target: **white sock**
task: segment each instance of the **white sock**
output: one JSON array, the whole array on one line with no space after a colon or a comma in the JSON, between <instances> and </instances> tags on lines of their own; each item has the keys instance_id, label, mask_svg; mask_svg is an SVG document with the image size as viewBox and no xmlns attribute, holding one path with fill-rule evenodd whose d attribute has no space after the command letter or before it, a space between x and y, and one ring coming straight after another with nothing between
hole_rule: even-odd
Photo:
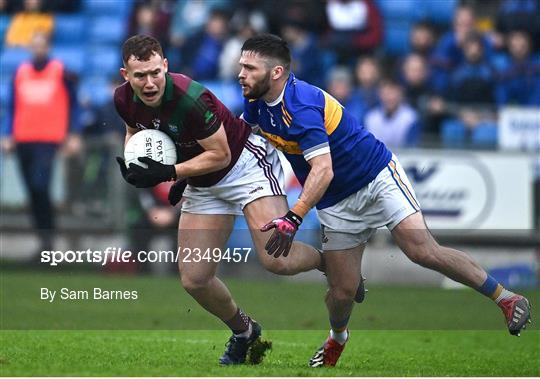
<instances>
[{"instance_id":1,"label":"white sock","mask_svg":"<svg viewBox=\"0 0 540 379\"><path fill-rule=\"evenodd\" d=\"M344 345L348 338L348 334L349 334L347 329L341 332L334 332L331 328L330 333L330 337L341 345Z\"/></svg>"},{"instance_id":2,"label":"white sock","mask_svg":"<svg viewBox=\"0 0 540 379\"><path fill-rule=\"evenodd\" d=\"M495 299L495 301L498 305L500 301L511 297L515 295L516 294L512 292L507 290L508 289L503 289L499 296Z\"/></svg>"},{"instance_id":3,"label":"white sock","mask_svg":"<svg viewBox=\"0 0 540 379\"><path fill-rule=\"evenodd\" d=\"M246 338L250 337L250 336L252 332L252 323L250 322L247 330L239 334L234 334L236 338L237 337L242 338Z\"/></svg>"}]
</instances>

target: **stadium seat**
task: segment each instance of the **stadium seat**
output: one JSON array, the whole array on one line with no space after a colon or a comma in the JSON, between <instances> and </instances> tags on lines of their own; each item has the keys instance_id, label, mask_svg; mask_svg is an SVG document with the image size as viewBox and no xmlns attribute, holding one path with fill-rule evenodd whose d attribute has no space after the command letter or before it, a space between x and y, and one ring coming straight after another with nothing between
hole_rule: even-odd
<instances>
[{"instance_id":1,"label":"stadium seat","mask_svg":"<svg viewBox=\"0 0 540 379\"><path fill-rule=\"evenodd\" d=\"M83 43L86 36L87 26L87 20L85 16L79 14L69 15L57 14L55 17L53 39L53 45L79 44L79 46Z\"/></svg>"},{"instance_id":2,"label":"stadium seat","mask_svg":"<svg viewBox=\"0 0 540 379\"><path fill-rule=\"evenodd\" d=\"M116 15L116 17L124 18L125 19L132 7L132 0L85 0L83 9L87 14L96 15L106 15L111 16Z\"/></svg>"},{"instance_id":3,"label":"stadium seat","mask_svg":"<svg viewBox=\"0 0 540 379\"><path fill-rule=\"evenodd\" d=\"M10 23L10 17L6 15L0 15L0 39L2 40L2 44L0 45L3 49L3 45L4 37Z\"/></svg>"},{"instance_id":4,"label":"stadium seat","mask_svg":"<svg viewBox=\"0 0 540 379\"><path fill-rule=\"evenodd\" d=\"M121 59L119 47L115 46L111 46L103 47L95 46L92 48L88 49L88 65L87 70L90 75L100 75L110 77L113 75L118 74L118 71L121 66Z\"/></svg>"},{"instance_id":5,"label":"stadium seat","mask_svg":"<svg viewBox=\"0 0 540 379\"><path fill-rule=\"evenodd\" d=\"M0 60L2 75L3 76L11 77L15 72L17 68L22 62L30 59L30 53L28 50L21 48L15 48L9 47L2 50L0 54Z\"/></svg>"},{"instance_id":6,"label":"stadium seat","mask_svg":"<svg viewBox=\"0 0 540 379\"><path fill-rule=\"evenodd\" d=\"M12 83L12 78L3 75L1 76L0 77L0 103L4 106L11 106L12 88L13 90Z\"/></svg>"},{"instance_id":7,"label":"stadium seat","mask_svg":"<svg viewBox=\"0 0 540 379\"><path fill-rule=\"evenodd\" d=\"M496 125L492 123L482 123L473 129L471 138L473 146L479 148L491 148L496 147L497 143L498 133L498 129Z\"/></svg>"},{"instance_id":8,"label":"stadium seat","mask_svg":"<svg viewBox=\"0 0 540 379\"><path fill-rule=\"evenodd\" d=\"M410 22L422 18L424 15L424 9L421 4L427 1L415 0L379 0L377 3L385 21L385 22L392 21L401 21L406 20Z\"/></svg>"},{"instance_id":9,"label":"stadium seat","mask_svg":"<svg viewBox=\"0 0 540 379\"><path fill-rule=\"evenodd\" d=\"M200 83L207 88L224 103L226 107L234 113L241 113L243 109L243 98L240 86L235 82L226 82L217 80L215 81L204 81Z\"/></svg>"},{"instance_id":10,"label":"stadium seat","mask_svg":"<svg viewBox=\"0 0 540 379\"><path fill-rule=\"evenodd\" d=\"M85 55L84 50L77 46L54 46L51 51L51 56L60 60L64 63L66 69L77 74L80 74L84 68L85 62Z\"/></svg>"},{"instance_id":11,"label":"stadium seat","mask_svg":"<svg viewBox=\"0 0 540 379\"><path fill-rule=\"evenodd\" d=\"M455 119L451 119L453 120L448 120L443 123L441 129L441 136L442 142L444 147L457 148L464 147L465 144L466 132L465 126L459 121Z\"/></svg>"},{"instance_id":12,"label":"stadium seat","mask_svg":"<svg viewBox=\"0 0 540 379\"><path fill-rule=\"evenodd\" d=\"M409 36L411 27L412 26L408 23L397 22L387 23L384 35L384 45L386 53L393 55L402 55L406 53L409 49Z\"/></svg>"},{"instance_id":13,"label":"stadium seat","mask_svg":"<svg viewBox=\"0 0 540 379\"><path fill-rule=\"evenodd\" d=\"M423 9L423 13L427 19L434 23L444 25L450 25L453 15L455 9L458 4L458 0L429 0L427 1L422 1L421 5ZM400 1L396 1L395 3L400 3Z\"/></svg>"},{"instance_id":14,"label":"stadium seat","mask_svg":"<svg viewBox=\"0 0 540 379\"><path fill-rule=\"evenodd\" d=\"M102 76L85 76L81 81L78 88L78 94L79 101L89 101L92 105L96 106L100 106L111 100L111 93L109 88L109 84L106 77Z\"/></svg>"},{"instance_id":15,"label":"stadium seat","mask_svg":"<svg viewBox=\"0 0 540 379\"><path fill-rule=\"evenodd\" d=\"M125 20L114 16L100 16L92 19L90 28L89 29L89 42L96 44L100 44L104 45L109 44L114 45L118 47L125 35L126 31L126 24Z\"/></svg>"}]
</instances>

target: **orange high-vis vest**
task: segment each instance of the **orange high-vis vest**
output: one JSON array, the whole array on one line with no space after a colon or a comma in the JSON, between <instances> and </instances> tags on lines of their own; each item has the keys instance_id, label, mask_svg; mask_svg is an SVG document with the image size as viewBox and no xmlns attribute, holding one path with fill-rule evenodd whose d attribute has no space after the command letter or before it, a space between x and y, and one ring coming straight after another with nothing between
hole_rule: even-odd
<instances>
[{"instance_id":1,"label":"orange high-vis vest","mask_svg":"<svg viewBox=\"0 0 540 379\"><path fill-rule=\"evenodd\" d=\"M42 71L36 71L31 63L24 63L17 71L14 84L14 95L15 105L13 117L13 138L15 142L37 142L60 143L65 139L69 124L69 95L64 80L64 66L60 61L50 60Z\"/></svg>"}]
</instances>

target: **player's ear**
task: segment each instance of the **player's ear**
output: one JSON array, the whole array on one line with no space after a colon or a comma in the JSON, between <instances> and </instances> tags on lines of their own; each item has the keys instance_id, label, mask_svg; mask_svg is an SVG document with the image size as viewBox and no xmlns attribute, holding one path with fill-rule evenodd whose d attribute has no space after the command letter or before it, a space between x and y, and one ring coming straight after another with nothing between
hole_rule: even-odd
<instances>
[{"instance_id":1,"label":"player's ear","mask_svg":"<svg viewBox=\"0 0 540 379\"><path fill-rule=\"evenodd\" d=\"M125 81L128 81L128 75L127 70L123 67L121 68L120 69L120 73L122 77L123 77Z\"/></svg>"},{"instance_id":2,"label":"player's ear","mask_svg":"<svg viewBox=\"0 0 540 379\"><path fill-rule=\"evenodd\" d=\"M275 66L272 70L272 79L276 80L282 77L284 73L284 67L282 66Z\"/></svg>"},{"instance_id":3,"label":"player's ear","mask_svg":"<svg viewBox=\"0 0 540 379\"><path fill-rule=\"evenodd\" d=\"M165 57L163 60L164 68L164 72L167 73L168 71L168 61Z\"/></svg>"}]
</instances>

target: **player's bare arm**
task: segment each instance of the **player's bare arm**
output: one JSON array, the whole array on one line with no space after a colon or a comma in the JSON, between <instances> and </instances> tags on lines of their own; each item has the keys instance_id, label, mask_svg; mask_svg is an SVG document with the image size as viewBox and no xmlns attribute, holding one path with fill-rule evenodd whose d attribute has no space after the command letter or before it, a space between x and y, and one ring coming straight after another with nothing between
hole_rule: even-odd
<instances>
[{"instance_id":1,"label":"player's bare arm","mask_svg":"<svg viewBox=\"0 0 540 379\"><path fill-rule=\"evenodd\" d=\"M183 178L202 175L223 169L229 165L231 160L231 154L223 124L221 124L218 130L209 137L196 141L201 145L205 151L199 155L187 161L175 165L175 170L177 178Z\"/></svg>"},{"instance_id":2,"label":"player's bare arm","mask_svg":"<svg viewBox=\"0 0 540 379\"><path fill-rule=\"evenodd\" d=\"M303 218L310 209L316 205L325 193L333 178L332 160L329 152L312 158L307 162L311 165L311 169L306 180L301 194L297 203L291 210Z\"/></svg>"}]
</instances>

